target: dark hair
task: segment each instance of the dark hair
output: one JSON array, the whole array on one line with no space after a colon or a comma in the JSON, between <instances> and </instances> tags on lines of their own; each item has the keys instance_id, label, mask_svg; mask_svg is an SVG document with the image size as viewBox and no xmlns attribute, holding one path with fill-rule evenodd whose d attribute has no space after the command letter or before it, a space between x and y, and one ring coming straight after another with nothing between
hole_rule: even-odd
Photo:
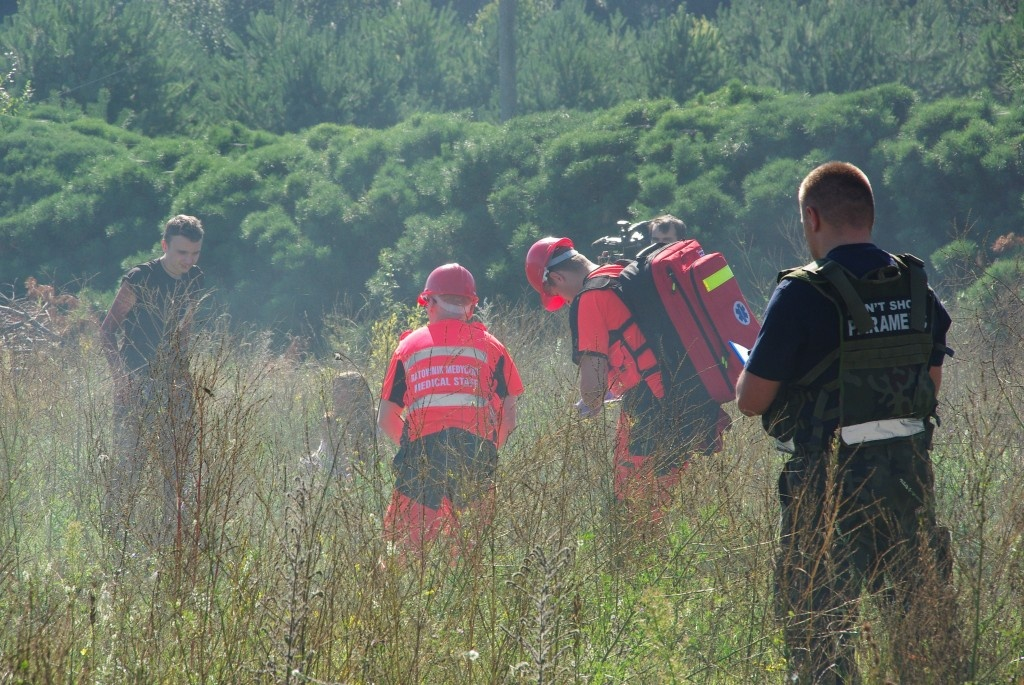
<instances>
[{"instance_id":1,"label":"dark hair","mask_svg":"<svg viewBox=\"0 0 1024 685\"><path fill-rule=\"evenodd\" d=\"M168 242L172 237L180 235L193 242L197 242L202 240L204 236L204 230L201 222L198 218L189 215L179 214L167 221L164 228L163 239Z\"/></svg>"},{"instance_id":2,"label":"dark hair","mask_svg":"<svg viewBox=\"0 0 1024 685\"><path fill-rule=\"evenodd\" d=\"M873 192L867 176L857 167L850 163L833 161L821 165L810 172L800 185L798 197L801 207L813 206L826 222L839 226L865 226L869 228L874 224L874 207Z\"/></svg>"},{"instance_id":3,"label":"dark hair","mask_svg":"<svg viewBox=\"0 0 1024 685\"><path fill-rule=\"evenodd\" d=\"M648 235L652 235L655 230L660 228L671 229L674 233L677 239L683 239L688 230L686 224L680 219L670 214L663 214L648 221Z\"/></svg>"}]
</instances>

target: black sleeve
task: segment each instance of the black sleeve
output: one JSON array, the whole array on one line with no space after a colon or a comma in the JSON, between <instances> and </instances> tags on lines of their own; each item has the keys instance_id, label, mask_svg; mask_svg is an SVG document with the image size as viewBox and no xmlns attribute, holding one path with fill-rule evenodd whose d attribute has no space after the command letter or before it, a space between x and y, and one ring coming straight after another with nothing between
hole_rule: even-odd
<instances>
[{"instance_id":1,"label":"black sleeve","mask_svg":"<svg viewBox=\"0 0 1024 685\"><path fill-rule=\"evenodd\" d=\"M404 364L400 359L396 363L395 372L391 392L385 399L399 406L404 406L404 397L407 388L406 377L404 368Z\"/></svg>"},{"instance_id":2,"label":"black sleeve","mask_svg":"<svg viewBox=\"0 0 1024 685\"><path fill-rule=\"evenodd\" d=\"M504 367L506 357L505 359L504 353L499 359L494 372L494 376L496 381L495 386L495 393L499 398L504 399L508 396L508 390Z\"/></svg>"}]
</instances>

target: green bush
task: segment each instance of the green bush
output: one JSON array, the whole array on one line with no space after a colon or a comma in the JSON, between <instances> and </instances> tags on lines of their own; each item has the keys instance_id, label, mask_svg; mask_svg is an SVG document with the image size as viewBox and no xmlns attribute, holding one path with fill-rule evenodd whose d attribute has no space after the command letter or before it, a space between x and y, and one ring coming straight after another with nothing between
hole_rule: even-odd
<instances>
[{"instance_id":1,"label":"green bush","mask_svg":"<svg viewBox=\"0 0 1024 685\"><path fill-rule=\"evenodd\" d=\"M1011 150L1024 132L1021 118L999 111L988 101L967 100L960 108L951 100L915 108L900 137L878 145L878 159L885 165L884 179L888 188L901 190L887 193L892 203L888 218L900 238L924 254L929 254L955 236L958 225L969 225L973 239L988 244L999 235L1018 230L1024 215L1017 192L1004 190L1024 184L1024 163Z\"/></svg>"},{"instance_id":2,"label":"green bush","mask_svg":"<svg viewBox=\"0 0 1024 685\"><path fill-rule=\"evenodd\" d=\"M550 111L564 108L590 111L615 105L642 95L634 33L620 21L604 26L585 13L583 0L568 0L536 18L536 24L520 23L517 48L519 107L522 112Z\"/></svg>"},{"instance_id":3,"label":"green bush","mask_svg":"<svg viewBox=\"0 0 1024 685\"><path fill-rule=\"evenodd\" d=\"M733 83L682 107L669 100L637 101L598 113L546 113L516 118L501 126L472 121L467 115L420 115L385 131L324 124L300 134L275 135L228 122L189 138L146 138L88 118L71 124L15 118L0 141L0 266L14 284L35 273L50 273L58 283L96 279L100 288L112 288L131 257L156 256L157 232L168 216L181 212L199 215L208 229L202 265L234 314L292 329L304 327L341 302L371 302L411 301L429 270L454 257L470 265L490 298L527 298L521 261L531 242L543 235L568 235L582 246L615 230L615 221L672 212L685 220L694 235L725 251L744 282L769 283L777 269L803 258L799 240L793 240L795 186L807 171L830 158L850 159L864 168L873 181L878 209L877 239L887 248L927 256L959 236L985 243L1019 228L1024 170L1016 149L1024 138L1024 115L987 103L918 105L906 87L887 85L851 95L793 96ZM56 254L47 245L69 241L81 248Z\"/></svg>"},{"instance_id":4,"label":"green bush","mask_svg":"<svg viewBox=\"0 0 1024 685\"><path fill-rule=\"evenodd\" d=\"M650 31L638 44L641 68L646 80L646 92L649 97L667 97L679 102L686 102L699 93L713 92L723 86L729 69L727 53L718 27L706 19L699 19L687 13L687 5L679 6L671 17L653 24Z\"/></svg>"},{"instance_id":5,"label":"green bush","mask_svg":"<svg viewBox=\"0 0 1024 685\"><path fill-rule=\"evenodd\" d=\"M605 234L615 221L623 215L630 200L636 193L636 164L632 131L627 128L617 127L598 130L583 128L553 139L545 148L543 165L541 171L544 181L544 208L547 214L545 218L591 240Z\"/></svg>"},{"instance_id":6,"label":"green bush","mask_svg":"<svg viewBox=\"0 0 1024 685\"><path fill-rule=\"evenodd\" d=\"M946 244L931 254L930 259L931 264L938 277L932 284L934 288L945 282L957 289L973 282L977 279L982 254L976 241L961 238Z\"/></svg>"}]
</instances>

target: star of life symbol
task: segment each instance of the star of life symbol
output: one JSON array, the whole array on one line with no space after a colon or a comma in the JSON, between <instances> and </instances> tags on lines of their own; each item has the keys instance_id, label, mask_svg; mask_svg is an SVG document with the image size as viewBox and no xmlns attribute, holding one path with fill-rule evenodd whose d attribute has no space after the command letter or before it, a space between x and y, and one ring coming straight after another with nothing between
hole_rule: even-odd
<instances>
[{"instance_id":1,"label":"star of life symbol","mask_svg":"<svg viewBox=\"0 0 1024 685\"><path fill-rule=\"evenodd\" d=\"M751 316L749 311L745 304L740 301L736 301L733 306L733 313L738 322L745 326L749 325L751 321Z\"/></svg>"}]
</instances>

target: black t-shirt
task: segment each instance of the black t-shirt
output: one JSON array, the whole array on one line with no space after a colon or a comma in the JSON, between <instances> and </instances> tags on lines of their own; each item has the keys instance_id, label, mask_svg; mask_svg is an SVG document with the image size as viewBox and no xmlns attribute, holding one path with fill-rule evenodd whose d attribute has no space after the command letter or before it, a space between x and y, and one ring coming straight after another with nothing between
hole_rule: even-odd
<instances>
[{"instance_id":1,"label":"black t-shirt","mask_svg":"<svg viewBox=\"0 0 1024 685\"><path fill-rule=\"evenodd\" d=\"M152 365L158 361L168 365L183 365L187 369L188 337L188 325L203 288L203 274L197 265L177 279L170 277L157 258L130 269L121 281L132 287L136 302L124 321L124 335L120 351L127 369L133 372L153 371Z\"/></svg>"},{"instance_id":2,"label":"black t-shirt","mask_svg":"<svg viewBox=\"0 0 1024 685\"><path fill-rule=\"evenodd\" d=\"M766 308L760 333L745 367L750 373L768 380L792 383L803 377L839 346L839 315L833 302L807 282L786 279L777 286ZM826 257L837 262L858 277L862 277L873 270L894 264L890 254L869 243L836 246ZM949 315L940 302L936 301L935 320L932 324L932 333L936 346L930 361L931 367L943 364L946 335L951 323ZM834 380L838 373L838 361L824 372L817 382L822 385ZM826 425L826 435L835 429L836 422ZM808 435L799 434L796 442L808 440Z\"/></svg>"}]
</instances>

